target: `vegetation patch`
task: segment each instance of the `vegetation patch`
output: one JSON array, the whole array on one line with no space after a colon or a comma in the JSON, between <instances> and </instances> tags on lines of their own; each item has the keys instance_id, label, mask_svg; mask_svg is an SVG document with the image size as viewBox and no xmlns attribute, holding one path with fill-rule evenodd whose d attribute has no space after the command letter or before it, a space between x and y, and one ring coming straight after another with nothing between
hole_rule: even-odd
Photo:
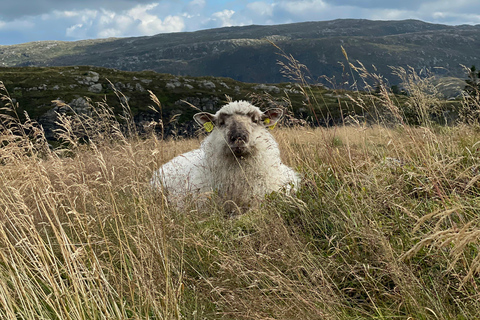
<instances>
[{"instance_id":1,"label":"vegetation patch","mask_svg":"<svg viewBox=\"0 0 480 320\"><path fill-rule=\"evenodd\" d=\"M164 115L166 85L170 82L173 92L185 84L206 86L204 94L223 85L234 88L231 80L204 78L189 82L184 78L166 76L155 81L147 71L143 76L121 73L122 77L106 83L86 68L30 69L22 81L29 87L33 77L42 77L47 89L35 92L45 99L54 92L55 83L47 81L49 73L69 75L62 84L68 87L77 81L100 83L103 89L87 103L88 112L71 111L59 114L56 136L60 143L55 149L49 144L44 129L20 111L20 93L30 96L35 90L15 90L15 81L1 87L3 104L0 157L1 168L0 185L0 319L369 319L409 318L422 319L474 319L479 317L478 278L480 267L478 250L480 219L478 194L480 190L478 142L480 137L476 117L461 118L454 126L442 126L432 117L443 106L427 80L408 70L404 74L410 95L394 96L381 81L368 92L324 91L303 81L301 72L297 89L304 104L285 99L286 106L293 104L309 112L313 121L329 118L320 113L329 94L344 95L346 100L331 97L342 115L342 125L315 128L295 119L293 108L283 124L272 131L282 152L283 161L303 175L303 185L295 197L275 193L267 196L261 206L235 218L229 217L215 201L199 207L194 201L178 208L166 202L162 190L153 190L149 183L153 171L177 155L198 147L200 139L177 136L164 139L154 130L140 134L135 128L134 98L129 99L108 85L143 83L142 79L164 84L158 95L142 92L159 114ZM361 80L381 80L359 65L349 65ZM460 107L475 111L479 101L471 94L458 102ZM273 103L270 95L253 95L258 104ZM345 115L344 105L363 111ZM115 97L119 107L111 105L109 99ZM239 89L254 91L253 86Z\"/></svg>"}]
</instances>

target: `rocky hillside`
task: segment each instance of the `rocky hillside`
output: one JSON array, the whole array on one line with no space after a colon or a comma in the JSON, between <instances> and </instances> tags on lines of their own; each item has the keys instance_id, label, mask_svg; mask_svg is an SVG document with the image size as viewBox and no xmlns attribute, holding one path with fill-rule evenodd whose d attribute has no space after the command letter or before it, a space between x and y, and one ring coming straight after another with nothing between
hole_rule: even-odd
<instances>
[{"instance_id":1,"label":"rocky hillside","mask_svg":"<svg viewBox=\"0 0 480 320\"><path fill-rule=\"evenodd\" d=\"M377 72L387 77L391 84L398 84L398 79L391 75L390 66L411 66L416 69L429 68L442 75L464 77L461 65L480 64L480 26L451 26L426 23L414 20L395 21L343 20L289 24L285 25L233 27L186 33L159 34L155 36L66 42L53 41L37 42L8 46L0 46L0 66L55 66L88 65L131 71L153 70L178 76L204 76L227 77L244 82L277 83L285 81L277 62L280 57L272 42L307 66L315 80L322 76L335 77L335 82L340 83L345 76L344 71L339 62L345 62L342 45L352 62L358 60L370 68L375 65Z\"/></svg>"},{"instance_id":2,"label":"rocky hillside","mask_svg":"<svg viewBox=\"0 0 480 320\"><path fill-rule=\"evenodd\" d=\"M308 113L302 109L302 96L293 85L286 83L274 85L243 83L227 78L199 77L183 77L157 73L152 71L132 72L96 67L30 67L0 68L0 79L4 84L10 96L20 107L19 114L28 113L29 117L39 122L45 130L48 139L55 139L54 131L57 127L58 114L73 112L89 115L98 104L104 102L114 109L116 115L122 115L122 102L127 102L140 132L153 121L165 123L162 133L166 135L191 135L195 129L192 119L193 114L201 110L215 113L225 102L228 96L236 100L242 99L253 100L255 95L268 95L281 102L286 93L297 101L295 109L296 114L302 117L308 117ZM152 110L153 103L149 91L156 95L161 104L161 108L156 107L156 111ZM68 104L71 108L59 107L55 100ZM336 98L331 98L331 103L336 104ZM319 94L327 89L318 88ZM192 105L199 109L193 109Z\"/></svg>"}]
</instances>

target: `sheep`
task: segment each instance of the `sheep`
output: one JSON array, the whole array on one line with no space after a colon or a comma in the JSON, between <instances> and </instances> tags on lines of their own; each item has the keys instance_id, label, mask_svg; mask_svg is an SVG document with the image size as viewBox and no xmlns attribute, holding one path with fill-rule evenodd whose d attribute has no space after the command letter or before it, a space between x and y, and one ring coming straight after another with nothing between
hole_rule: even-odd
<instances>
[{"instance_id":1,"label":"sheep","mask_svg":"<svg viewBox=\"0 0 480 320\"><path fill-rule=\"evenodd\" d=\"M226 202L232 202L241 207L250 207L271 192L282 190L294 192L298 189L301 179L298 173L282 163L278 146L272 135L267 131L267 127L273 128L283 115L283 109L275 108L263 112L257 107L245 101L235 101L227 104L214 114L201 112L194 115L194 120L210 133L201 144L200 148L186 153L176 157L156 171L151 181L152 186L162 187L166 190L168 199L174 199L182 198L189 194L203 194L216 191L221 199Z\"/></svg>"}]
</instances>

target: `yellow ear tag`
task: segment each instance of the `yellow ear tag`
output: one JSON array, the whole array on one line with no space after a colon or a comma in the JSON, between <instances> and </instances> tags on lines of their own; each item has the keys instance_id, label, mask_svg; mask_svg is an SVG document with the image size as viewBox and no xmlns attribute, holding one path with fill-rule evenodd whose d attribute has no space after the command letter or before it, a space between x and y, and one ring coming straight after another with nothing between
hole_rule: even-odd
<instances>
[{"instance_id":1,"label":"yellow ear tag","mask_svg":"<svg viewBox=\"0 0 480 320\"><path fill-rule=\"evenodd\" d=\"M203 124L204 128L207 132L211 132L214 128L214 126L212 122L207 122Z\"/></svg>"},{"instance_id":2,"label":"yellow ear tag","mask_svg":"<svg viewBox=\"0 0 480 320\"><path fill-rule=\"evenodd\" d=\"M270 118L266 118L264 121L264 124L267 125L271 122ZM276 123L273 125L268 127L271 129L272 131L275 127Z\"/></svg>"}]
</instances>

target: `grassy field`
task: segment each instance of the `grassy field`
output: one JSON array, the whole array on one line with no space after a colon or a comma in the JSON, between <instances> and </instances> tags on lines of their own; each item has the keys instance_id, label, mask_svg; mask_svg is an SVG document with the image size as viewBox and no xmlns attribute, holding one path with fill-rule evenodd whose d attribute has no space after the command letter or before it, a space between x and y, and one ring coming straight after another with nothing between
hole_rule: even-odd
<instances>
[{"instance_id":1,"label":"grassy field","mask_svg":"<svg viewBox=\"0 0 480 320\"><path fill-rule=\"evenodd\" d=\"M396 106L394 97L381 90L370 98L378 107L378 122L372 126L354 118L350 125L327 128L279 127L272 131L280 146L283 160L303 175L303 184L296 197L277 194L268 195L260 207L236 217L228 217L216 203L200 208L191 202L181 209L168 205L161 191L152 190L148 184L153 171L176 155L197 147L201 139L160 140L154 135L139 136L118 123L106 106L97 105L98 112L89 118L73 114L64 116L58 133L65 143L52 151L38 127L31 121L18 121L8 96L2 96L7 109L2 117L0 163L0 319L476 319L480 317L479 279L480 259L478 244L480 237L480 132L477 125L438 126L430 122L428 115L436 101L430 93L411 94L410 105L421 126L409 126ZM352 104L363 104L358 98L352 98Z\"/></svg>"}]
</instances>

